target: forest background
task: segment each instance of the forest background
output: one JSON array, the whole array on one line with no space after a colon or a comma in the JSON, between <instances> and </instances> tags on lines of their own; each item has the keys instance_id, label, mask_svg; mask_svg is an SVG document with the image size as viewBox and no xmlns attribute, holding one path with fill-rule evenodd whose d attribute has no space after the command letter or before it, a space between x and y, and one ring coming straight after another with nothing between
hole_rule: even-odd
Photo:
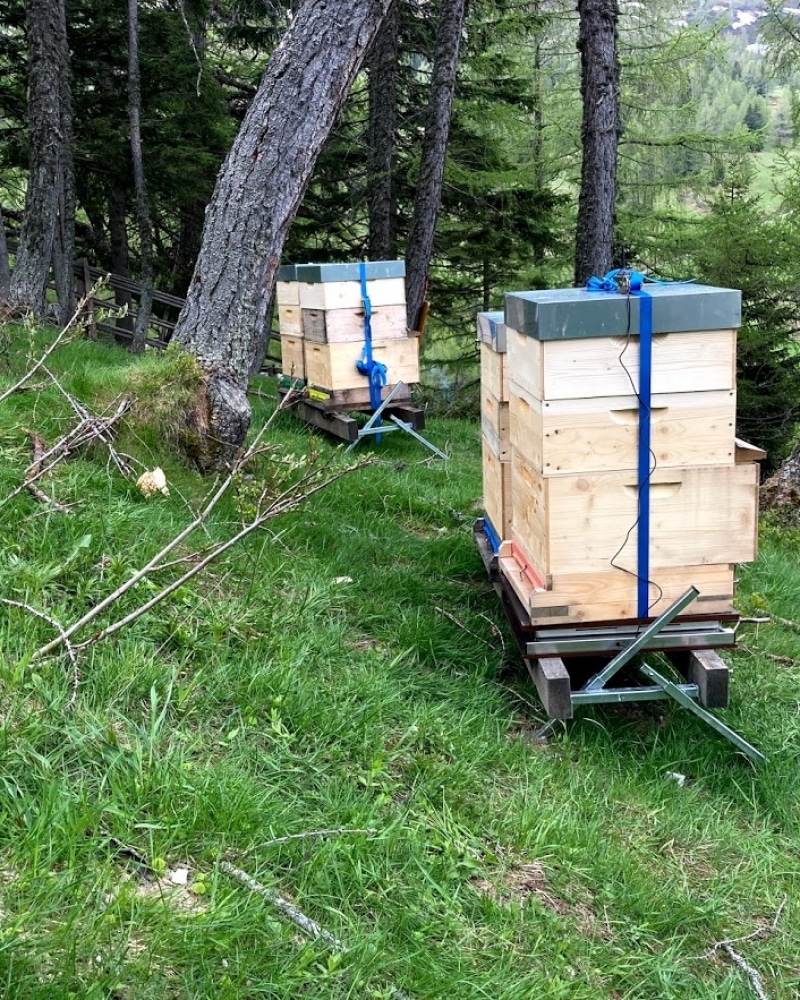
<instances>
[{"instance_id":1,"label":"forest background","mask_svg":"<svg viewBox=\"0 0 800 1000\"><path fill-rule=\"evenodd\" d=\"M673 3L620 3L621 112L615 260L667 280L688 279L743 289L744 315L739 354L739 432L769 450L772 467L789 451L800 406L800 363L795 349L800 193L796 146L800 133L800 13L773 2ZM272 0L175 0L127 5L120 0L70 0L66 20L73 133L75 256L180 296L185 295L201 240L205 212L218 173L271 54L299 4ZM471 1L467 10L428 293L433 307L425 360L431 398L455 408L474 406L475 394L459 391L474 381L474 316L478 310L502 307L504 291L571 285L581 153L581 99L576 6L567 0ZM395 258L407 255L436 36L438 4L400 3L376 43L319 160L282 254L284 262ZM11 231L23 216L30 144L24 2L0 0L0 64L0 194L5 225ZM129 18L132 5L138 18L142 156L148 203L143 227L130 142Z\"/></svg>"}]
</instances>

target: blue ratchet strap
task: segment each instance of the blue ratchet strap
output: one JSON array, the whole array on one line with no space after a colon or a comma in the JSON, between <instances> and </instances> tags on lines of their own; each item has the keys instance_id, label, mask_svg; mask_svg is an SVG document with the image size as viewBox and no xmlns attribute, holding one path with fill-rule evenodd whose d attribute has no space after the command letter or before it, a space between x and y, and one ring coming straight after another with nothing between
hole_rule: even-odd
<instances>
[{"instance_id":1,"label":"blue ratchet strap","mask_svg":"<svg viewBox=\"0 0 800 1000\"><path fill-rule=\"evenodd\" d=\"M640 315L639 322L640 332L639 419L638 454L638 521L637 544L637 609L639 618L647 617L649 609L650 488L652 361L652 314L653 304L651 296L641 287L632 293L640 299Z\"/></svg>"},{"instance_id":2,"label":"blue ratchet strap","mask_svg":"<svg viewBox=\"0 0 800 1000\"><path fill-rule=\"evenodd\" d=\"M484 511L484 522L483 527L484 533L495 555L499 552L500 544L500 540L495 529L488 517Z\"/></svg>"},{"instance_id":3,"label":"blue ratchet strap","mask_svg":"<svg viewBox=\"0 0 800 1000\"><path fill-rule=\"evenodd\" d=\"M603 278L590 277L586 286L589 291L610 292L634 295L640 300L639 327L640 349L640 371L638 395L639 408L638 461L637 485L638 489L637 554L637 613L640 618L648 617L649 608L650 538L650 488L652 361L652 298L644 288L645 283L668 284L645 277L641 272L619 269L608 272Z\"/></svg>"},{"instance_id":4,"label":"blue ratchet strap","mask_svg":"<svg viewBox=\"0 0 800 1000\"><path fill-rule=\"evenodd\" d=\"M381 403L382 389L387 383L387 369L385 365L375 360L372 354L372 338L371 323L372 309L367 289L366 262L360 262L359 267L362 300L364 309L364 346L361 359L356 362L356 368L360 374L367 376L368 380L371 408L376 411ZM380 444L380 435L376 435L376 442ZM380 425L382 419L378 418L376 425Z\"/></svg>"}]
</instances>

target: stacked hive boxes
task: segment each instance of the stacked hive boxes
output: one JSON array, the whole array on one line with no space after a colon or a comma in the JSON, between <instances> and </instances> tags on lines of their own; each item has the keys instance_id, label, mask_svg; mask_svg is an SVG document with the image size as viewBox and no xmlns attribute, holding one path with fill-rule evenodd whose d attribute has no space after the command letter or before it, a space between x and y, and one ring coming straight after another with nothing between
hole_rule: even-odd
<instances>
[{"instance_id":1,"label":"stacked hive boxes","mask_svg":"<svg viewBox=\"0 0 800 1000\"><path fill-rule=\"evenodd\" d=\"M506 309L511 491L509 520L499 552L499 569L527 609L533 625L557 625L628 620L639 617L637 543L640 495L638 468L639 401L639 297L572 289L507 294ZM652 286L652 371L650 476L649 480L648 617L660 614L692 584L701 592L685 615L731 613L735 564L756 558L758 467L752 460L737 465L735 438L736 329L740 322L740 292L694 285Z\"/></svg>"},{"instance_id":2,"label":"stacked hive boxes","mask_svg":"<svg viewBox=\"0 0 800 1000\"><path fill-rule=\"evenodd\" d=\"M477 330L481 364L481 402L482 446L484 481L484 511L495 537L508 539L511 525L511 447L510 443L508 367L506 363L507 338L503 312L479 313Z\"/></svg>"},{"instance_id":3,"label":"stacked hive boxes","mask_svg":"<svg viewBox=\"0 0 800 1000\"><path fill-rule=\"evenodd\" d=\"M325 398L353 405L367 405L370 401L368 379L356 369L356 362L361 359L365 333L365 319L359 263L287 265L279 269L276 290L281 341L283 375L305 381L312 391L312 398ZM386 366L388 383L383 396L399 381L409 385L419 381L418 336L409 334L406 324L404 265L402 261L366 262L367 291L371 305L372 350L374 359Z\"/></svg>"}]
</instances>

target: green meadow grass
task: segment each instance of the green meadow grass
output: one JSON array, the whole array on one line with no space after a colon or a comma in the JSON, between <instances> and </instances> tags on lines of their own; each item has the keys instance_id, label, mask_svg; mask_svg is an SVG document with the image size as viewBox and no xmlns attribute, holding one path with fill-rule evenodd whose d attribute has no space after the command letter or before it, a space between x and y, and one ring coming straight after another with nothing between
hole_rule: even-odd
<instances>
[{"instance_id":1,"label":"green meadow grass","mask_svg":"<svg viewBox=\"0 0 800 1000\"><path fill-rule=\"evenodd\" d=\"M50 624L17 607L0 607L0 996L7 998L392 998L680 1000L753 997L750 981L714 943L761 932L734 946L762 976L771 998L795 998L800 980L800 770L800 632L773 624L742 625L740 649L733 656L732 702L722 717L770 756L759 770L691 715L667 704L587 709L545 745L533 737L544 716L526 679L471 536L482 490L477 422L433 417L424 433L451 458L444 464L399 432L354 452L375 460L268 526L143 618L81 656L78 698L71 709L72 669L66 656L32 662L30 653L54 635ZM41 487L74 511L58 514L24 493L0 507L0 596L28 604L68 626L178 533L211 487L169 451L169 397L186 390L185 373L159 358L132 359L114 347L77 342L57 351L52 365L63 385L95 410L132 388L145 395L116 446L146 465L165 468L172 495L147 500L95 450L62 463ZM70 405L43 377L38 391L15 394L2 404L0 501L19 485L30 457L29 428L52 442L72 424ZM741 599L750 616L796 619L800 578L795 537L771 530L756 565L742 569ZM313 452L340 462L338 446L280 413L271 432L272 461ZM264 897L230 876L225 861L292 902L343 943L343 952L307 938ZM240 524L247 493L222 503L196 541L224 538ZM254 424L271 412L273 386L261 379ZM4 383L11 385L25 362L13 342ZM129 611L153 592L145 581L121 602ZM671 771L692 779L679 787Z\"/></svg>"}]
</instances>

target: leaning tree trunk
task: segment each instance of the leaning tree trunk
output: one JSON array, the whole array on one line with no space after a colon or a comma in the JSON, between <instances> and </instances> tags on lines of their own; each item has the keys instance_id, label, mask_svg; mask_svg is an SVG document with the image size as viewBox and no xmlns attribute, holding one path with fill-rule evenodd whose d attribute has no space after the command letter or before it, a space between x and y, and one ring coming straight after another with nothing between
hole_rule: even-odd
<instances>
[{"instance_id":1,"label":"leaning tree trunk","mask_svg":"<svg viewBox=\"0 0 800 1000\"><path fill-rule=\"evenodd\" d=\"M393 169L397 110L397 78L399 15L399 2L393 1L369 57L369 114L367 180L367 197L369 220L368 252L371 260L393 259L396 252L396 201L394 197Z\"/></svg>"},{"instance_id":2,"label":"leaning tree trunk","mask_svg":"<svg viewBox=\"0 0 800 1000\"><path fill-rule=\"evenodd\" d=\"M4 217L0 208L0 299L4 301L8 299L10 287L10 271L7 241Z\"/></svg>"},{"instance_id":3,"label":"leaning tree trunk","mask_svg":"<svg viewBox=\"0 0 800 1000\"><path fill-rule=\"evenodd\" d=\"M153 255L152 232L147 190L144 170L140 119L141 115L141 90L138 45L138 0L128 0L128 106L130 130L130 141L137 208L137 216L140 244L140 279L142 288L131 345L132 353L140 353L145 350L147 334L152 309L153 295Z\"/></svg>"},{"instance_id":4,"label":"leaning tree trunk","mask_svg":"<svg viewBox=\"0 0 800 1000\"><path fill-rule=\"evenodd\" d=\"M173 339L194 354L205 374L204 391L195 410L200 448L195 458L203 468L229 461L243 440L249 424L250 410L245 391L261 329L268 320L267 311L286 236L300 204L318 157L344 100L392 0L308 0L299 9L275 52L221 171L207 213L201 249Z\"/></svg>"},{"instance_id":5,"label":"leaning tree trunk","mask_svg":"<svg viewBox=\"0 0 800 1000\"><path fill-rule=\"evenodd\" d=\"M441 0L428 110L413 216L406 257L407 320L410 330L416 328L424 300L428 268L433 252L435 229L440 207L448 139L457 72L459 51L465 13L466 0Z\"/></svg>"},{"instance_id":6,"label":"leaning tree trunk","mask_svg":"<svg viewBox=\"0 0 800 1000\"><path fill-rule=\"evenodd\" d=\"M62 64L64 53L62 42L62 27L64 23L64 0L26 0L26 30L28 50L28 116L30 135L30 157L25 209L9 296L11 303L40 317L44 316L46 291L59 205L59 169L62 156L61 111Z\"/></svg>"},{"instance_id":7,"label":"leaning tree trunk","mask_svg":"<svg viewBox=\"0 0 800 1000\"><path fill-rule=\"evenodd\" d=\"M619 6L616 0L577 0L580 19L578 45L581 55L581 91L583 102L582 140L583 154L575 255L575 284L582 287L593 274L602 277L612 266L613 238L615 217L617 154L620 133L619 94L620 69L617 46L617 27L619 16Z\"/></svg>"},{"instance_id":8,"label":"leaning tree trunk","mask_svg":"<svg viewBox=\"0 0 800 1000\"><path fill-rule=\"evenodd\" d=\"M59 308L59 319L62 326L66 325L74 313L76 304L74 265L76 197L72 100L70 76L70 59L67 32L66 11L63 4L59 4L61 17L59 36L60 62L60 106L61 140L58 181L59 215L54 241L53 269Z\"/></svg>"}]
</instances>

